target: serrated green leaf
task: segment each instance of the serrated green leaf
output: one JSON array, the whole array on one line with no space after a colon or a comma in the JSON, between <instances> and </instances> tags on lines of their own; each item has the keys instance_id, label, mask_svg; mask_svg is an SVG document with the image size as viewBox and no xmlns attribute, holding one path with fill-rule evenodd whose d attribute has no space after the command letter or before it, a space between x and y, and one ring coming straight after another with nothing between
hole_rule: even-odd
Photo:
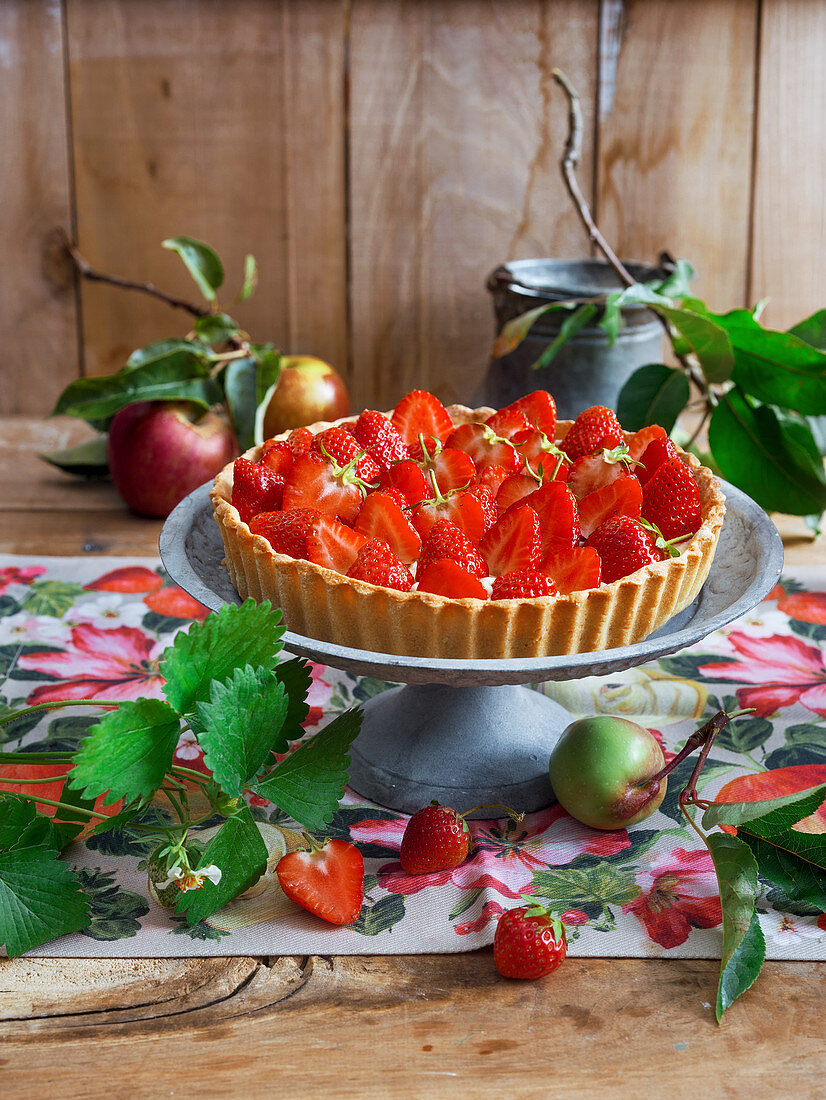
<instances>
[{"instance_id":1,"label":"serrated green leaf","mask_svg":"<svg viewBox=\"0 0 826 1100\"><path fill-rule=\"evenodd\" d=\"M215 251L205 243L187 236L177 236L163 241L161 246L177 253L180 257L205 298L211 301L215 299L217 290L224 282L224 270L220 259Z\"/></svg>"},{"instance_id":2,"label":"serrated green leaf","mask_svg":"<svg viewBox=\"0 0 826 1100\"><path fill-rule=\"evenodd\" d=\"M35 804L20 794L2 793L0 797L0 852L10 850L18 844L21 837L36 819L38 815Z\"/></svg>"},{"instance_id":3,"label":"serrated green leaf","mask_svg":"<svg viewBox=\"0 0 826 1100\"><path fill-rule=\"evenodd\" d=\"M207 879L199 889L181 893L176 904L176 912L185 914L188 925L194 925L225 905L257 882L266 869L268 851L248 807L244 805L234 817L228 819L204 850L198 862L198 869L214 864L222 870L221 880L216 886Z\"/></svg>"},{"instance_id":4,"label":"serrated green leaf","mask_svg":"<svg viewBox=\"0 0 826 1100\"><path fill-rule=\"evenodd\" d=\"M270 670L277 664L278 654L283 646L281 639L284 631L279 610L272 610L268 601L258 604L250 598L241 606L227 605L217 612L209 615L202 623L194 623L187 633L179 633L171 646L166 649L160 669L165 679L164 692L170 704L181 714L191 713L198 701L209 701L211 681L223 682L238 668L248 664Z\"/></svg>"},{"instance_id":5,"label":"serrated green leaf","mask_svg":"<svg viewBox=\"0 0 826 1100\"><path fill-rule=\"evenodd\" d=\"M54 848L40 845L0 852L0 945L5 944L9 957L16 957L31 949L60 936L85 929L90 922L88 901L80 890L80 883L68 865L58 859Z\"/></svg>"},{"instance_id":6,"label":"serrated green leaf","mask_svg":"<svg viewBox=\"0 0 826 1100\"><path fill-rule=\"evenodd\" d=\"M724 329L708 316L684 309L677 309L659 305L654 309L673 326L684 340L688 342L700 365L706 380L711 383L725 382L731 376L735 361L734 354L729 336Z\"/></svg>"},{"instance_id":7,"label":"serrated green leaf","mask_svg":"<svg viewBox=\"0 0 826 1100\"><path fill-rule=\"evenodd\" d=\"M740 826L747 822L759 824L761 834L767 836L786 830L817 810L826 797L826 783L817 786L775 798L744 802L734 802L728 803L712 802L704 812L702 823L706 829L722 824Z\"/></svg>"},{"instance_id":8,"label":"serrated green leaf","mask_svg":"<svg viewBox=\"0 0 826 1100\"><path fill-rule=\"evenodd\" d=\"M270 774L250 786L255 792L277 805L294 819L311 831L321 831L332 818L344 792L350 760L348 748L361 729L362 712L360 708L352 708L338 716L311 739L303 743Z\"/></svg>"},{"instance_id":9,"label":"serrated green leaf","mask_svg":"<svg viewBox=\"0 0 826 1100\"><path fill-rule=\"evenodd\" d=\"M312 680L312 670L310 664L302 658L295 658L276 665L275 672L278 678L284 686L287 696L288 706L282 729L282 736L286 742L294 741L305 733L302 724L309 714L309 705L306 700ZM278 749L274 751L284 751L284 749Z\"/></svg>"},{"instance_id":10,"label":"serrated green leaf","mask_svg":"<svg viewBox=\"0 0 826 1100\"><path fill-rule=\"evenodd\" d=\"M747 493L766 510L802 515L811 514L826 508L826 482L794 440L788 442L788 435L773 409L765 405L756 407L738 387L734 386L722 396L712 414L709 425L709 440L712 453L725 478Z\"/></svg>"},{"instance_id":11,"label":"serrated green leaf","mask_svg":"<svg viewBox=\"0 0 826 1100\"><path fill-rule=\"evenodd\" d=\"M598 307L594 304L583 304L567 316L563 321L556 336L543 351L538 359L531 365L531 369L536 370L545 368L552 362L560 348L591 322L598 312Z\"/></svg>"},{"instance_id":12,"label":"serrated green leaf","mask_svg":"<svg viewBox=\"0 0 826 1100\"><path fill-rule=\"evenodd\" d=\"M245 301L251 297L257 288L258 276L257 263L254 255L248 253L245 257L243 283L238 300Z\"/></svg>"},{"instance_id":13,"label":"serrated green leaf","mask_svg":"<svg viewBox=\"0 0 826 1100\"><path fill-rule=\"evenodd\" d=\"M826 352L826 309L821 309L786 331L792 335L821 351Z\"/></svg>"},{"instance_id":14,"label":"serrated green leaf","mask_svg":"<svg viewBox=\"0 0 826 1100\"><path fill-rule=\"evenodd\" d=\"M288 744L280 733L289 707L285 689L275 671L245 665L221 683L212 682L209 702L197 701L198 739L205 752L205 762L223 791L233 797L240 797L247 781L257 773L274 751L283 752Z\"/></svg>"},{"instance_id":15,"label":"serrated green leaf","mask_svg":"<svg viewBox=\"0 0 826 1100\"><path fill-rule=\"evenodd\" d=\"M99 435L73 447L39 454L40 458L67 473L81 477L104 477L108 472L107 435Z\"/></svg>"},{"instance_id":16,"label":"serrated green leaf","mask_svg":"<svg viewBox=\"0 0 826 1100\"><path fill-rule=\"evenodd\" d=\"M682 371L662 364L649 364L639 368L633 373L620 391L617 407L617 415L624 428L629 431L634 431L651 424L659 424L667 433L671 432L678 417L688 402L690 389L688 379Z\"/></svg>"},{"instance_id":17,"label":"serrated green leaf","mask_svg":"<svg viewBox=\"0 0 826 1100\"><path fill-rule=\"evenodd\" d=\"M76 789L84 790L87 797L95 797L108 792L105 804L111 804L122 798L125 802L150 798L161 784L170 766L180 732L180 717L168 704L159 700L143 698L136 701L123 701L117 710L106 714L89 732L76 755L74 768L70 774L70 785Z\"/></svg>"},{"instance_id":18,"label":"serrated green leaf","mask_svg":"<svg viewBox=\"0 0 826 1100\"><path fill-rule=\"evenodd\" d=\"M733 1001L749 988L758 975L765 956L765 941L756 919L755 901L758 887L758 870L756 862L749 849L739 838L725 833L712 833L706 839L714 864L719 886L723 923L723 944L717 1002L717 1021Z\"/></svg>"},{"instance_id":19,"label":"serrated green leaf","mask_svg":"<svg viewBox=\"0 0 826 1100\"><path fill-rule=\"evenodd\" d=\"M156 400L175 400L188 401L204 411L222 399L218 384L209 376L209 364L189 351L173 350L165 355L108 376L77 379L65 388L59 397L52 415L69 415L92 422L99 427L105 427L120 409L137 402Z\"/></svg>"},{"instance_id":20,"label":"serrated green leaf","mask_svg":"<svg viewBox=\"0 0 826 1100\"><path fill-rule=\"evenodd\" d=\"M74 604L79 597L85 593L82 585L71 582L66 582L55 580L33 581L22 604L23 609L34 615L43 615L61 618Z\"/></svg>"},{"instance_id":21,"label":"serrated green leaf","mask_svg":"<svg viewBox=\"0 0 826 1100\"><path fill-rule=\"evenodd\" d=\"M225 313L220 312L201 317L196 319L193 326L195 333L204 344L212 346L222 344L236 336L239 331L239 325L234 319Z\"/></svg>"}]
</instances>

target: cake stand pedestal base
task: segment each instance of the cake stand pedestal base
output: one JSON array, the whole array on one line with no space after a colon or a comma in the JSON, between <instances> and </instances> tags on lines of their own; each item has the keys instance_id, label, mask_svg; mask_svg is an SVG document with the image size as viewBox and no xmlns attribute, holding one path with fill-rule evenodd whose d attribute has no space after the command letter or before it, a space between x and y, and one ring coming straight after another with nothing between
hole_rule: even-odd
<instances>
[{"instance_id":1,"label":"cake stand pedestal base","mask_svg":"<svg viewBox=\"0 0 826 1100\"><path fill-rule=\"evenodd\" d=\"M519 812L530 812L546 807L555 800L548 777L548 760L557 738L574 717L567 710L538 692L522 686L469 687L427 684L393 688L366 702L361 733L351 747L349 784L354 791L377 804L411 814L435 800L460 812L485 803L504 803ZM489 810L472 816L491 817Z\"/></svg>"}]
</instances>

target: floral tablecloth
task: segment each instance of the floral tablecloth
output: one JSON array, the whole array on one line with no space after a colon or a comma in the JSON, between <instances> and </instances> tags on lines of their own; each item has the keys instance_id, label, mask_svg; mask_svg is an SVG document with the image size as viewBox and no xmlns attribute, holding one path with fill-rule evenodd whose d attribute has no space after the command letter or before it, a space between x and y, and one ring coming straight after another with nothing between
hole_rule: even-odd
<instances>
[{"instance_id":1,"label":"floral tablecloth","mask_svg":"<svg viewBox=\"0 0 826 1100\"><path fill-rule=\"evenodd\" d=\"M148 840L139 832L104 833L73 844L65 854L81 876L95 916L90 928L31 952L43 956L131 956L402 953L463 951L491 943L497 916L527 893L544 898L565 916L572 956L720 957L722 937L720 907L711 857L684 824L675 800L694 764L690 758L673 774L665 801L654 816L627 831L604 833L580 825L557 806L527 816L520 826L507 820L471 822L472 856L452 872L409 877L399 867L398 852L406 818L347 793L329 833L353 840L363 850L367 875L365 904L357 923L347 928L328 927L293 905L281 892L272 869L282 853L299 843L299 833L278 809L251 795L250 805L271 855L268 872L246 895L192 929L148 900L144 867ZM575 715L605 712L630 716L653 731L669 756L716 709L753 706L755 714L737 722L719 735L701 780L702 797L766 798L826 781L826 572L826 568L790 572L755 611L676 656L610 676L540 686ZM156 560L0 557L0 713L21 705L71 698L131 698L161 695L159 657L173 635L207 612L168 579ZM757 904L770 959L826 959L826 917L767 886ZM5 749L74 750L94 719L92 711L71 708L0 727ZM386 689L387 684L316 664L306 726L312 731L338 711ZM177 748L176 763L203 768L199 747L184 733ZM826 832L826 805L799 827Z\"/></svg>"}]
</instances>

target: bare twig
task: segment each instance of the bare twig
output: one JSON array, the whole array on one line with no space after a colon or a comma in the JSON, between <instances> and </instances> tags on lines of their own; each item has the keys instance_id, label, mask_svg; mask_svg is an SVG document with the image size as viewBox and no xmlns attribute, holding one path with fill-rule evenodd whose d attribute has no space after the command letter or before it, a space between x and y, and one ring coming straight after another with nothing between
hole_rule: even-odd
<instances>
[{"instance_id":1,"label":"bare twig","mask_svg":"<svg viewBox=\"0 0 826 1100\"><path fill-rule=\"evenodd\" d=\"M136 290L156 298L175 308L183 310L196 317L204 317L210 314L210 310L181 299L176 298L157 289L150 283L139 283L124 279L120 277L99 272L91 266L62 228L61 233L66 250L80 275L91 281L97 281L129 290Z\"/></svg>"}]
</instances>

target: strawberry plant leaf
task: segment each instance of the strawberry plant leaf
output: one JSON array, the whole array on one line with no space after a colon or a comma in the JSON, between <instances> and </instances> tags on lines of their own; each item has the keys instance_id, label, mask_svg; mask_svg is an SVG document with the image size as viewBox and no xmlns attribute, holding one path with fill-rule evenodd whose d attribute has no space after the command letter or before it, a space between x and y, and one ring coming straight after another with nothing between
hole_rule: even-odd
<instances>
[{"instance_id":1,"label":"strawberry plant leaf","mask_svg":"<svg viewBox=\"0 0 826 1100\"><path fill-rule=\"evenodd\" d=\"M69 866L58 859L55 847L40 844L0 852L0 944L5 944L9 957L16 957L33 948L60 936L85 929L90 923L88 900L81 891L79 881Z\"/></svg>"},{"instance_id":2,"label":"strawberry plant leaf","mask_svg":"<svg viewBox=\"0 0 826 1100\"><path fill-rule=\"evenodd\" d=\"M360 708L352 708L338 716L311 739L303 743L269 774L250 786L254 791L275 804L310 831L320 831L331 821L344 792L350 760L347 750L361 729L362 712Z\"/></svg>"},{"instance_id":3,"label":"strawberry plant leaf","mask_svg":"<svg viewBox=\"0 0 826 1100\"><path fill-rule=\"evenodd\" d=\"M758 886L758 866L747 845L737 837L724 833L712 833L706 839L714 864L719 886L723 921L723 943L716 1011L718 1022L732 1002L749 988L758 975L765 957L765 942L756 915L755 903Z\"/></svg>"},{"instance_id":4,"label":"strawberry plant leaf","mask_svg":"<svg viewBox=\"0 0 826 1100\"><path fill-rule=\"evenodd\" d=\"M248 807L244 804L235 815L227 820L203 851L196 870L214 864L222 870L221 878L217 885L206 879L199 889L182 892L176 901L176 913L185 914L188 925L194 925L225 905L254 884L266 870L268 851Z\"/></svg>"},{"instance_id":5,"label":"strawberry plant leaf","mask_svg":"<svg viewBox=\"0 0 826 1100\"><path fill-rule=\"evenodd\" d=\"M220 259L215 251L205 243L187 236L177 236L163 241L161 246L178 254L204 297L210 301L215 301L217 289L224 283L224 270Z\"/></svg>"},{"instance_id":6,"label":"strawberry plant leaf","mask_svg":"<svg viewBox=\"0 0 826 1100\"><path fill-rule=\"evenodd\" d=\"M658 363L641 366L633 373L620 391L617 407L617 415L624 428L629 431L634 431L651 424L659 424L669 434L689 399L689 382L683 371Z\"/></svg>"},{"instance_id":7,"label":"strawberry plant leaf","mask_svg":"<svg viewBox=\"0 0 826 1100\"><path fill-rule=\"evenodd\" d=\"M107 793L105 804L109 805L121 799L127 802L150 798L162 783L164 776L169 769L180 732L180 717L168 704L159 700L143 698L136 701L123 701L117 710L107 714L90 729L75 757L75 763L69 779L70 785L91 798Z\"/></svg>"},{"instance_id":8,"label":"strawberry plant leaf","mask_svg":"<svg viewBox=\"0 0 826 1100\"><path fill-rule=\"evenodd\" d=\"M774 410L767 406L755 406L739 387L735 386L721 397L712 414L709 425L709 441L713 455L724 477L743 490L767 510L803 515L818 513L826 507L826 482L806 451L785 431Z\"/></svg>"},{"instance_id":9,"label":"strawberry plant leaf","mask_svg":"<svg viewBox=\"0 0 826 1100\"><path fill-rule=\"evenodd\" d=\"M204 750L205 762L224 792L233 797L241 797L246 782L259 771L273 751L284 751L287 742L280 734L289 706L284 686L275 671L247 666L237 669L225 682L212 682L209 702L197 701L198 739Z\"/></svg>"},{"instance_id":10,"label":"strawberry plant leaf","mask_svg":"<svg viewBox=\"0 0 826 1100\"><path fill-rule=\"evenodd\" d=\"M817 786L772 799L730 803L712 802L705 811L702 820L703 827L708 828L722 824L739 826L747 822L756 822L764 835L784 831L818 809L826 797L826 783Z\"/></svg>"},{"instance_id":11,"label":"strawberry plant leaf","mask_svg":"<svg viewBox=\"0 0 826 1100\"><path fill-rule=\"evenodd\" d=\"M598 312L598 308L595 304L590 303L581 305L567 316L562 322L558 332L554 338L543 351L539 358L532 365L532 369L537 370L545 368L552 362L560 348L571 339L595 317Z\"/></svg>"},{"instance_id":12,"label":"strawberry plant leaf","mask_svg":"<svg viewBox=\"0 0 826 1100\"><path fill-rule=\"evenodd\" d=\"M13 794L0 794L0 852L14 848L38 816L35 804L21 795Z\"/></svg>"},{"instance_id":13,"label":"strawberry plant leaf","mask_svg":"<svg viewBox=\"0 0 826 1100\"><path fill-rule=\"evenodd\" d=\"M678 309L656 304L655 311L667 320L687 343L697 359L707 381L711 383L722 383L731 377L735 362L735 358L731 341L725 330L709 316L701 314L685 309Z\"/></svg>"},{"instance_id":14,"label":"strawberry plant leaf","mask_svg":"<svg viewBox=\"0 0 826 1100\"><path fill-rule=\"evenodd\" d=\"M272 611L269 601L258 604L250 598L241 606L227 605L207 617L203 623L194 623L188 632L178 634L171 647L166 648L160 668L165 680L164 690L167 700L181 714L191 713L198 701L209 701L211 681L223 682L239 667L249 664L256 668L271 669L275 666L282 646L281 638L284 632L280 610Z\"/></svg>"},{"instance_id":15,"label":"strawberry plant leaf","mask_svg":"<svg viewBox=\"0 0 826 1100\"><path fill-rule=\"evenodd\" d=\"M820 351L826 352L826 309L822 309L787 330L789 334L794 336Z\"/></svg>"},{"instance_id":16,"label":"strawberry plant leaf","mask_svg":"<svg viewBox=\"0 0 826 1100\"><path fill-rule=\"evenodd\" d=\"M285 688L287 694L288 706L281 733L284 743L295 740L304 734L302 724L309 714L310 707L306 700L312 680L312 672L310 664L302 658L294 658L276 666L275 673ZM274 749L274 751L284 751L284 749Z\"/></svg>"}]
</instances>

